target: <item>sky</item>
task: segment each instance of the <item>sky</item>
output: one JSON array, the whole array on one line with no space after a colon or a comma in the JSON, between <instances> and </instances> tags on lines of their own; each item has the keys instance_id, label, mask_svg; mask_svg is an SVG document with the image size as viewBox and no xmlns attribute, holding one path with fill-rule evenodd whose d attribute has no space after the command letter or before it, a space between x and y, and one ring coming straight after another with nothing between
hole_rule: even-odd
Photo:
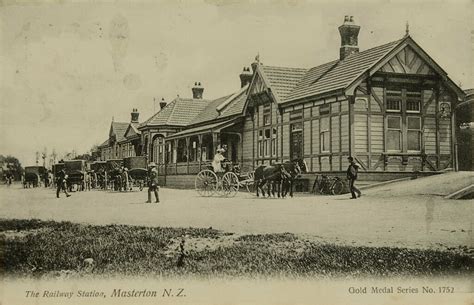
<instances>
[{"instance_id":1,"label":"sky","mask_svg":"<svg viewBox=\"0 0 474 305\"><path fill-rule=\"evenodd\" d=\"M278 66L311 68L339 57L340 38L338 30L346 15L352 15L360 27L359 46L361 50L402 38L408 21L411 37L464 89L474 87L473 68L474 49L473 2L469 1L280 1L221 0L185 1L80 1L18 2L5 0L0 9L0 154L17 156L24 166L34 164L36 151L56 152L60 154L74 150L78 153L88 152L94 144L100 144L107 139L111 121L129 122L133 107L140 111L140 121L144 121L159 109L158 102L163 98L169 102L177 96L192 97L191 86L198 80L204 87L204 98L212 99L235 92L240 86L239 74L244 66L250 66L258 53L263 64Z\"/></svg>"}]
</instances>

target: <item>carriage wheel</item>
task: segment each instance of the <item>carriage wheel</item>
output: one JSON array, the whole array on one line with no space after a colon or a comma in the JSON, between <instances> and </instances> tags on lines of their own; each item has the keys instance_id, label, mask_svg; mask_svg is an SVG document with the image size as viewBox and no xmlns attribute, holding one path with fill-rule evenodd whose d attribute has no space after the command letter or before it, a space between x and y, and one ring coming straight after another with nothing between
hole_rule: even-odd
<instances>
[{"instance_id":1,"label":"carriage wheel","mask_svg":"<svg viewBox=\"0 0 474 305\"><path fill-rule=\"evenodd\" d=\"M335 181L331 189L333 195L338 195L342 193L344 185L343 185L342 181L338 180L336 181Z\"/></svg>"},{"instance_id":2,"label":"carriage wheel","mask_svg":"<svg viewBox=\"0 0 474 305\"><path fill-rule=\"evenodd\" d=\"M198 173L195 179L195 188L199 195L202 196L207 197L212 196L217 189L217 177L215 173L209 170L202 170L202 171Z\"/></svg>"},{"instance_id":3,"label":"carriage wheel","mask_svg":"<svg viewBox=\"0 0 474 305\"><path fill-rule=\"evenodd\" d=\"M221 193L223 196L230 197L234 197L237 193L239 189L239 181L238 177L235 173L231 172L226 172L222 178L222 189Z\"/></svg>"}]
</instances>

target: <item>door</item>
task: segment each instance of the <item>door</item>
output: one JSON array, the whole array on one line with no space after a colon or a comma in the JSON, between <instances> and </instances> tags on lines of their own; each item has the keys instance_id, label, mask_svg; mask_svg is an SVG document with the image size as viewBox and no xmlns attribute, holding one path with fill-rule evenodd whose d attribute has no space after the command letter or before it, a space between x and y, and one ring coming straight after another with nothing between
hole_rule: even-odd
<instances>
[{"instance_id":1,"label":"door","mask_svg":"<svg viewBox=\"0 0 474 305\"><path fill-rule=\"evenodd\" d=\"M301 126L301 124L292 124L291 126L290 147L290 156L291 160L300 159L304 158L303 157L303 132Z\"/></svg>"}]
</instances>

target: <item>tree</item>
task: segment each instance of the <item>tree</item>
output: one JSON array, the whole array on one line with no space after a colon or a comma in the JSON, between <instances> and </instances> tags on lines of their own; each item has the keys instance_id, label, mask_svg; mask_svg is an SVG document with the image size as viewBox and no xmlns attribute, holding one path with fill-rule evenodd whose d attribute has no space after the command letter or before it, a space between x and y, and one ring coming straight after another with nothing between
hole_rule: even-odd
<instances>
[{"instance_id":1,"label":"tree","mask_svg":"<svg viewBox=\"0 0 474 305\"><path fill-rule=\"evenodd\" d=\"M0 163L3 173L4 174L8 173L13 174L15 180L20 180L23 172L23 168L19 160L15 157L8 155L6 156L0 155Z\"/></svg>"}]
</instances>

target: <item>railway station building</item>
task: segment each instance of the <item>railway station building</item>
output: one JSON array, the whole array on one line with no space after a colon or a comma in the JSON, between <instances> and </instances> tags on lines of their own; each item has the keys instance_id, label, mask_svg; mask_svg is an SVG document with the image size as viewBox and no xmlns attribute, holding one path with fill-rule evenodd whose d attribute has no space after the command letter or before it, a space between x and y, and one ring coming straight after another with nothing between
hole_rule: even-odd
<instances>
[{"instance_id":1,"label":"railway station building","mask_svg":"<svg viewBox=\"0 0 474 305\"><path fill-rule=\"evenodd\" d=\"M143 154L149 155L149 160L158 163L160 176L167 185L184 187L192 185L196 173L207 166L218 147L226 147L227 159L240 164L242 171L250 171L260 164L268 164L302 158L307 162L309 172L303 179L310 180L314 173L324 173L344 176L348 157L352 155L361 166L361 180L387 180L414 174L420 175L437 173L457 166L455 155L455 107L465 98L465 93L450 79L448 75L408 33L402 38L365 50L359 50L358 39L360 28L351 16L346 16L339 30L341 41L339 52L335 51L335 60L308 68L298 68L264 65L258 58L240 74L241 87L232 94L213 100L202 99L204 88L198 83L192 88L193 99L178 98L165 105L153 116L138 126Z\"/></svg>"}]
</instances>

